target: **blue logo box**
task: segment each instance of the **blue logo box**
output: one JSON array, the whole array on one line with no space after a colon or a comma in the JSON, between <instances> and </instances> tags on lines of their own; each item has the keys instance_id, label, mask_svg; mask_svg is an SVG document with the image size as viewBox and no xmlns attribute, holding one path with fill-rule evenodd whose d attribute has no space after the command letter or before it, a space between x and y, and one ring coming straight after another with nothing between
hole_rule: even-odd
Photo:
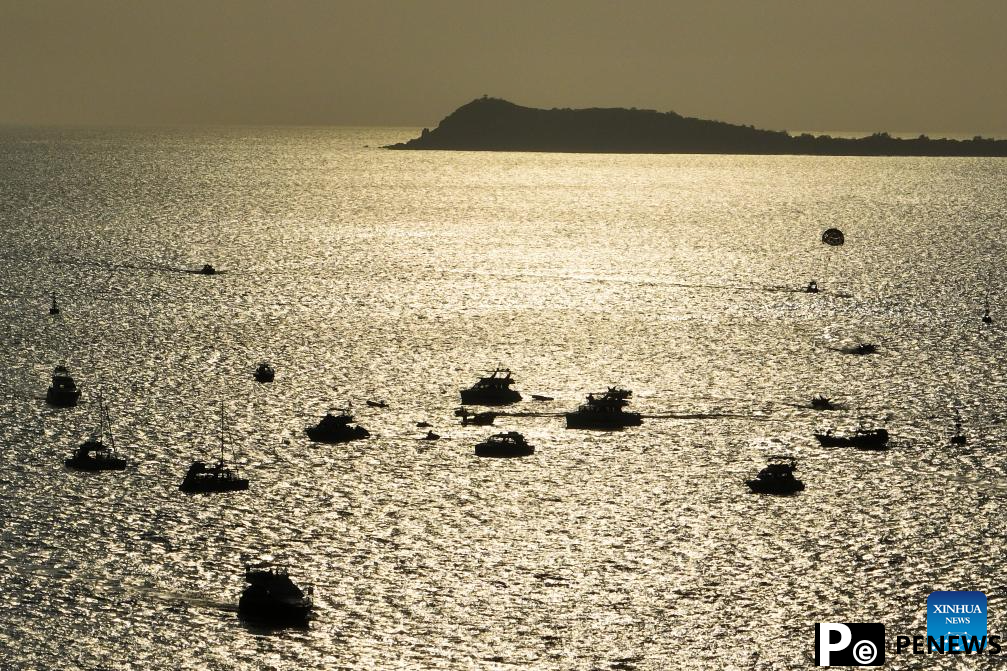
<instances>
[{"instance_id":1,"label":"blue logo box","mask_svg":"<svg viewBox=\"0 0 1007 671\"><path fill-rule=\"evenodd\" d=\"M980 644L987 633L987 599L985 593L978 591L934 591L927 598L927 635L939 643L944 637L943 652L962 652L966 650L965 641L975 637Z\"/></svg>"}]
</instances>

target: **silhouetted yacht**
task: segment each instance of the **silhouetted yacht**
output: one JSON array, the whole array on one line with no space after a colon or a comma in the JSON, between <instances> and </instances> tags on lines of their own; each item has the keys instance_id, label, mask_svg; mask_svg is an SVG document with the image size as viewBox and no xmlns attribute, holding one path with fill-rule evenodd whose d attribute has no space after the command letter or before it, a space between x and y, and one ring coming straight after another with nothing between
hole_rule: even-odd
<instances>
[{"instance_id":1,"label":"silhouetted yacht","mask_svg":"<svg viewBox=\"0 0 1007 671\"><path fill-rule=\"evenodd\" d=\"M60 314L60 309L58 306L56 298L56 293L52 291L51 300L52 298L51 306L49 310L49 314L54 316Z\"/></svg>"},{"instance_id":2,"label":"silhouetted yacht","mask_svg":"<svg viewBox=\"0 0 1007 671\"><path fill-rule=\"evenodd\" d=\"M757 493L786 495L795 493L804 490L804 484L794 476L794 472L797 468L796 458L784 456L771 456L769 464L759 472L755 479L745 481L753 493Z\"/></svg>"},{"instance_id":3,"label":"silhouetted yacht","mask_svg":"<svg viewBox=\"0 0 1007 671\"><path fill-rule=\"evenodd\" d=\"M208 466L203 461L196 461L191 464L179 487L181 491L188 493L215 493L247 490L249 486L249 480L240 477L236 468L227 467L225 460L225 430L223 402L221 402L220 427L220 458L215 464Z\"/></svg>"},{"instance_id":4,"label":"silhouetted yacht","mask_svg":"<svg viewBox=\"0 0 1007 671\"><path fill-rule=\"evenodd\" d=\"M511 431L490 436L487 440L475 446L475 455L482 457L493 457L500 458L529 456L534 453L534 447L528 444L521 433Z\"/></svg>"},{"instance_id":5,"label":"silhouetted yacht","mask_svg":"<svg viewBox=\"0 0 1007 671\"><path fill-rule=\"evenodd\" d=\"M342 443L369 437L369 432L358 425L353 425L354 418L348 409L342 409L338 415L327 413L316 426L306 427L305 432L311 440L326 443Z\"/></svg>"},{"instance_id":6,"label":"silhouetted yacht","mask_svg":"<svg viewBox=\"0 0 1007 671\"><path fill-rule=\"evenodd\" d=\"M842 435L835 434L831 428L824 433L815 433L815 437L822 446L831 447L852 447L865 450L886 450L889 439L889 433L884 428L866 428L861 424L852 434Z\"/></svg>"},{"instance_id":7,"label":"silhouetted yacht","mask_svg":"<svg viewBox=\"0 0 1007 671\"><path fill-rule=\"evenodd\" d=\"M497 368L487 377L481 377L471 388L460 390L462 404L479 405L505 405L517 402L522 399L520 393L510 388L514 383L511 372L507 369Z\"/></svg>"},{"instance_id":8,"label":"silhouetted yacht","mask_svg":"<svg viewBox=\"0 0 1007 671\"><path fill-rule=\"evenodd\" d=\"M579 407L576 411L566 413L566 427L572 429L619 429L629 426L637 426L642 424L642 416L638 413L624 411L632 392L628 390L615 387L610 387L605 393L597 395L592 393L587 396L587 402Z\"/></svg>"},{"instance_id":9,"label":"silhouetted yacht","mask_svg":"<svg viewBox=\"0 0 1007 671\"><path fill-rule=\"evenodd\" d=\"M266 362L260 362L257 366L254 375L255 380L261 383L269 383L274 381L275 375L275 369Z\"/></svg>"},{"instance_id":10,"label":"silhouetted yacht","mask_svg":"<svg viewBox=\"0 0 1007 671\"><path fill-rule=\"evenodd\" d=\"M289 577L287 567L266 563L245 566L245 580L249 583L239 599L238 610L239 617L246 621L274 626L306 626L314 606L311 597L294 584Z\"/></svg>"},{"instance_id":11,"label":"silhouetted yacht","mask_svg":"<svg viewBox=\"0 0 1007 671\"><path fill-rule=\"evenodd\" d=\"M99 426L94 436L82 443L64 463L68 467L76 470L91 471L124 470L127 465L127 460L119 456L116 449L107 407L99 392L97 401L98 409Z\"/></svg>"},{"instance_id":12,"label":"silhouetted yacht","mask_svg":"<svg viewBox=\"0 0 1007 671\"><path fill-rule=\"evenodd\" d=\"M71 407L76 405L81 394L73 378L66 367L62 365L57 365L54 370L51 384L47 391L46 400L50 405L61 407Z\"/></svg>"}]
</instances>

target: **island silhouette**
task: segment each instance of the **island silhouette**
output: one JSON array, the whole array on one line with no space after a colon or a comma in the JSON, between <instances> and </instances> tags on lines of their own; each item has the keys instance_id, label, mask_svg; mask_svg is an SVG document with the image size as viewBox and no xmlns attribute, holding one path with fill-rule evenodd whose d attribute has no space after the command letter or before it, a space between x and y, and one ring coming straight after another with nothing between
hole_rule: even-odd
<instances>
[{"instance_id":1,"label":"island silhouette","mask_svg":"<svg viewBox=\"0 0 1007 671\"><path fill-rule=\"evenodd\" d=\"M799 135L704 119L682 116L676 113L632 108L542 109L524 107L502 99L485 96L463 105L442 120L434 130L424 128L420 137L386 147L390 149L622 153L785 154L800 155L901 156L1007 156L1007 141L976 136L968 140L940 138L932 139L924 135L911 139L894 137L884 131L860 138L846 138L804 133Z\"/></svg>"}]
</instances>

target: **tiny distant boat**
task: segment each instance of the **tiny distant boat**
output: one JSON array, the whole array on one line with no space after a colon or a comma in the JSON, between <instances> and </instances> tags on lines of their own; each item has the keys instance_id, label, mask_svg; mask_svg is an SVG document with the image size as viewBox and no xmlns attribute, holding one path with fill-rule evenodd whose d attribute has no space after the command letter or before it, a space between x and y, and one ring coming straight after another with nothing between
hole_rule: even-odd
<instances>
[{"instance_id":1,"label":"tiny distant boat","mask_svg":"<svg viewBox=\"0 0 1007 671\"><path fill-rule=\"evenodd\" d=\"M380 408L388 408L388 404L384 401L377 401L367 400L366 403L369 407Z\"/></svg>"},{"instance_id":2,"label":"tiny distant boat","mask_svg":"<svg viewBox=\"0 0 1007 671\"><path fill-rule=\"evenodd\" d=\"M818 293L819 289L816 281L812 279L806 287L805 290L806 293Z\"/></svg>"},{"instance_id":3,"label":"tiny distant boat","mask_svg":"<svg viewBox=\"0 0 1007 671\"><path fill-rule=\"evenodd\" d=\"M293 583L285 566L261 563L253 565L246 566L245 579L249 586L245 588L239 600L238 609L239 617L246 621L274 626L306 626L311 615L313 604L309 589L307 594Z\"/></svg>"},{"instance_id":4,"label":"tiny distant boat","mask_svg":"<svg viewBox=\"0 0 1007 671\"><path fill-rule=\"evenodd\" d=\"M261 383L270 383L274 381L275 375L275 369L266 362L260 362L257 366L254 375L255 380Z\"/></svg>"},{"instance_id":5,"label":"tiny distant boat","mask_svg":"<svg viewBox=\"0 0 1007 671\"><path fill-rule=\"evenodd\" d=\"M305 432L311 440L324 443L339 443L368 438L371 434L362 427L353 424L354 419L347 409L342 409L338 415L327 413L316 426L306 428Z\"/></svg>"},{"instance_id":6,"label":"tiny distant boat","mask_svg":"<svg viewBox=\"0 0 1007 671\"><path fill-rule=\"evenodd\" d=\"M489 376L480 378L473 386L460 392L462 403L472 405L505 405L517 402L522 399L520 393L510 388L514 383L511 371L507 369L497 368Z\"/></svg>"},{"instance_id":7,"label":"tiny distant boat","mask_svg":"<svg viewBox=\"0 0 1007 671\"><path fill-rule=\"evenodd\" d=\"M836 434L831 429L823 433L816 433L815 437L822 446L829 447L853 447L864 450L886 450L889 439L889 433L884 428L865 428L862 424L851 434L844 435Z\"/></svg>"},{"instance_id":8,"label":"tiny distant boat","mask_svg":"<svg viewBox=\"0 0 1007 671\"><path fill-rule=\"evenodd\" d=\"M455 411L456 416L461 417L462 425L472 425L485 426L492 425L499 413L491 411L487 411L476 413L472 413L463 407Z\"/></svg>"},{"instance_id":9,"label":"tiny distant boat","mask_svg":"<svg viewBox=\"0 0 1007 671\"><path fill-rule=\"evenodd\" d=\"M52 299L51 306L49 310L49 314L54 316L60 314L60 309L58 306L56 298L56 294L57 293L53 292L51 297Z\"/></svg>"},{"instance_id":10,"label":"tiny distant boat","mask_svg":"<svg viewBox=\"0 0 1007 671\"><path fill-rule=\"evenodd\" d=\"M99 426L94 436L87 440L78 447L73 454L64 461L65 465L70 469L93 472L125 470L128 461L117 453L111 428L111 424L106 404L105 405L100 393L97 400L99 412Z\"/></svg>"},{"instance_id":11,"label":"tiny distant boat","mask_svg":"<svg viewBox=\"0 0 1007 671\"><path fill-rule=\"evenodd\" d=\"M217 272L213 265L209 264L204 264L197 274L208 275L215 275Z\"/></svg>"},{"instance_id":12,"label":"tiny distant boat","mask_svg":"<svg viewBox=\"0 0 1007 671\"><path fill-rule=\"evenodd\" d=\"M529 456L534 453L534 447L528 444L521 433L511 431L490 436L487 440L475 446L475 455L482 457L505 458Z\"/></svg>"},{"instance_id":13,"label":"tiny distant boat","mask_svg":"<svg viewBox=\"0 0 1007 671\"><path fill-rule=\"evenodd\" d=\"M990 312L990 310L987 306L982 317L982 322L987 325L991 325L993 321Z\"/></svg>"},{"instance_id":14,"label":"tiny distant boat","mask_svg":"<svg viewBox=\"0 0 1007 671\"><path fill-rule=\"evenodd\" d=\"M821 410L833 410L838 408L830 399L820 394L813 397L810 404L812 409Z\"/></svg>"},{"instance_id":15,"label":"tiny distant boat","mask_svg":"<svg viewBox=\"0 0 1007 671\"><path fill-rule=\"evenodd\" d=\"M432 431L428 431L427 434L420 440L431 441L435 441L440 439L440 435Z\"/></svg>"},{"instance_id":16,"label":"tiny distant boat","mask_svg":"<svg viewBox=\"0 0 1007 671\"><path fill-rule=\"evenodd\" d=\"M767 466L761 470L755 479L745 481L753 493L783 495L793 494L805 489L805 484L794 476L794 472L797 468L797 462L795 458L782 456L772 456Z\"/></svg>"},{"instance_id":17,"label":"tiny distant boat","mask_svg":"<svg viewBox=\"0 0 1007 671\"><path fill-rule=\"evenodd\" d=\"M956 411L954 424L955 430L950 439L950 444L959 446L967 444L967 438L962 429L962 424L960 414Z\"/></svg>"},{"instance_id":18,"label":"tiny distant boat","mask_svg":"<svg viewBox=\"0 0 1007 671\"><path fill-rule=\"evenodd\" d=\"M549 396L533 394L531 398L536 401L551 401L555 399Z\"/></svg>"},{"instance_id":19,"label":"tiny distant boat","mask_svg":"<svg viewBox=\"0 0 1007 671\"><path fill-rule=\"evenodd\" d=\"M225 438L225 428L223 402L221 402L220 431L220 459L214 464L208 466L205 462L196 461L191 464L179 487L181 491L194 494L200 493L205 494L247 490L249 486L249 481L239 476L237 469L227 466L224 456Z\"/></svg>"},{"instance_id":20,"label":"tiny distant boat","mask_svg":"<svg viewBox=\"0 0 1007 671\"><path fill-rule=\"evenodd\" d=\"M62 365L57 365L53 372L51 384L47 391L46 400L48 404L59 407L72 407L76 405L81 394L73 378L66 367Z\"/></svg>"},{"instance_id":21,"label":"tiny distant boat","mask_svg":"<svg viewBox=\"0 0 1007 671\"><path fill-rule=\"evenodd\" d=\"M857 355L869 355L877 352L877 346L871 343L860 343L848 350L849 353Z\"/></svg>"},{"instance_id":22,"label":"tiny distant boat","mask_svg":"<svg viewBox=\"0 0 1007 671\"><path fill-rule=\"evenodd\" d=\"M632 392L628 390L615 387L611 387L602 394L588 394L586 403L578 407L574 412L565 413L567 429L593 429L612 430L642 424L642 414L624 411Z\"/></svg>"},{"instance_id":23,"label":"tiny distant boat","mask_svg":"<svg viewBox=\"0 0 1007 671\"><path fill-rule=\"evenodd\" d=\"M416 423L416 427L419 428L429 428L432 426L429 422L423 421Z\"/></svg>"}]
</instances>

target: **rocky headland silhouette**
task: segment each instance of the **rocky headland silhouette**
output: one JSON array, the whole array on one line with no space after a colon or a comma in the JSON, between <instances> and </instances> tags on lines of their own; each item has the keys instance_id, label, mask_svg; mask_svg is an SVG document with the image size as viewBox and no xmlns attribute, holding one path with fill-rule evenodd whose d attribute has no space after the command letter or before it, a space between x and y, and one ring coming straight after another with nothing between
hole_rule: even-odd
<instances>
[{"instance_id":1,"label":"rocky headland silhouette","mask_svg":"<svg viewBox=\"0 0 1007 671\"><path fill-rule=\"evenodd\" d=\"M505 100L484 96L460 107L442 120L434 130L424 129L420 137L387 147L392 149L628 153L784 154L803 155L896 156L1007 156L1007 141L980 137L964 140L926 137L899 138L883 132L860 138L845 138L805 133L800 135L684 116L674 113L632 108L539 109L520 106Z\"/></svg>"}]
</instances>

